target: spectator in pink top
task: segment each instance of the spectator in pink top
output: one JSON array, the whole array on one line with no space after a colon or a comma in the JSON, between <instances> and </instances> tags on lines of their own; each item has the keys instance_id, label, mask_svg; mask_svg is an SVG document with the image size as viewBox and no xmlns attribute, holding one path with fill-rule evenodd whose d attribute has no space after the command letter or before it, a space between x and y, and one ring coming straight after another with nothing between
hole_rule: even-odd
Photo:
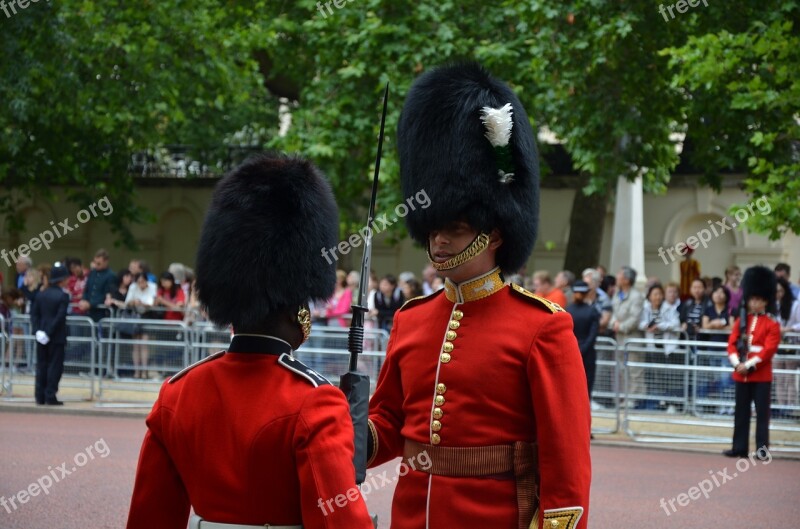
<instances>
[{"instance_id":1,"label":"spectator in pink top","mask_svg":"<svg viewBox=\"0 0 800 529\"><path fill-rule=\"evenodd\" d=\"M348 321L341 316L350 313L351 309L353 291L346 283L347 274L342 270L337 270L336 275L336 284L334 294L327 309L326 314L329 326L340 327L348 327Z\"/></svg>"}]
</instances>

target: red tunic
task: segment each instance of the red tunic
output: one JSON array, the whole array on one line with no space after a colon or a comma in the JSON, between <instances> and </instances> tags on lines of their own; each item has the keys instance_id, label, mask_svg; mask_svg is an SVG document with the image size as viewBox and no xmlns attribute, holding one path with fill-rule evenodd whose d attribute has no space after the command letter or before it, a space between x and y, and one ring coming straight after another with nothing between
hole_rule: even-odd
<instances>
[{"instance_id":1,"label":"red tunic","mask_svg":"<svg viewBox=\"0 0 800 529\"><path fill-rule=\"evenodd\" d=\"M584 510L577 525L552 525L548 518L547 527L586 528L591 472L589 443L591 420L585 372L568 312L518 287L504 286L497 270L456 286L447 280L445 290L411 303L396 313L385 360L370 407L370 420L377 438L377 450L372 454L371 467L402 455L405 439L445 447L475 447L512 444L517 441L538 442L540 529L545 516L558 509ZM508 529L519 527L515 480L490 477L445 477L412 470L398 480L392 507L392 529L424 529L428 527L486 527Z\"/></svg>"},{"instance_id":2,"label":"red tunic","mask_svg":"<svg viewBox=\"0 0 800 529\"><path fill-rule=\"evenodd\" d=\"M778 322L766 315L758 315L754 329L752 329L754 314L748 314L746 329L750 343L750 347L747 357L747 364L756 367L753 372L745 374L733 373L733 379L738 382L769 382L773 380L772 367L772 358L776 353L781 339L780 326ZM729 338L727 351L732 364L735 366L739 360L737 344L740 334L740 318L736 318Z\"/></svg>"},{"instance_id":3,"label":"red tunic","mask_svg":"<svg viewBox=\"0 0 800 529\"><path fill-rule=\"evenodd\" d=\"M186 529L190 505L201 518L218 523L261 525L302 525L306 529L328 528L369 529L373 527L363 500L356 488L353 464L353 430L346 399L340 390L286 355L277 356L283 346L289 352L289 344L275 338L279 350L263 355L252 351L270 351L275 345L264 342L267 338L236 335L229 351L179 374L164 385L147 421L148 430L142 446L128 521L127 529ZM337 496L349 493L352 499Z\"/></svg>"}]
</instances>

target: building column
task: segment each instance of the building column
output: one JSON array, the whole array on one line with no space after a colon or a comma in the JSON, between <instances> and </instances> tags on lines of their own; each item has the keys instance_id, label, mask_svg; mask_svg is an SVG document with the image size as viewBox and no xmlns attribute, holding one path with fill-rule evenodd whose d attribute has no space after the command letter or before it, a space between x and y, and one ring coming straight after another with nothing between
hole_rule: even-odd
<instances>
[{"instance_id":1,"label":"building column","mask_svg":"<svg viewBox=\"0 0 800 529\"><path fill-rule=\"evenodd\" d=\"M642 177L637 177L632 183L622 176L617 181L615 210L609 273L614 274L623 266L631 266L637 273L636 287L642 289L646 283L644 251L643 196Z\"/></svg>"}]
</instances>

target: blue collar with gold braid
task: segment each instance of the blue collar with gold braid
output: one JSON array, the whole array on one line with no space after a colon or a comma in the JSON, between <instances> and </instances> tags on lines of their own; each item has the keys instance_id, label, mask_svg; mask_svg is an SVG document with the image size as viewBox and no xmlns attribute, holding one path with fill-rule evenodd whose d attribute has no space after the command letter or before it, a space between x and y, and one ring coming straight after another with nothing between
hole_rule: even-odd
<instances>
[{"instance_id":1,"label":"blue collar with gold braid","mask_svg":"<svg viewBox=\"0 0 800 529\"><path fill-rule=\"evenodd\" d=\"M454 303L464 303L485 298L497 292L503 288L504 283L498 266L488 272L477 277L456 284L449 279L445 279L444 288L447 299Z\"/></svg>"}]
</instances>

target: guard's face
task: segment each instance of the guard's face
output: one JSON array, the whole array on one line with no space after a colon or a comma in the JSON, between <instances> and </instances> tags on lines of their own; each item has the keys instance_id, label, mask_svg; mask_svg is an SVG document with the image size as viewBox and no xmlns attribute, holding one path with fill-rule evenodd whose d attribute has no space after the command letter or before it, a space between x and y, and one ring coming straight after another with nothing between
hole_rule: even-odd
<instances>
[{"instance_id":1,"label":"guard's face","mask_svg":"<svg viewBox=\"0 0 800 529\"><path fill-rule=\"evenodd\" d=\"M447 225L442 229L432 231L429 235L429 243L430 253L436 263L442 263L457 255L469 246L478 235L478 231L473 228L467 223L463 221L456 221Z\"/></svg>"},{"instance_id":2,"label":"guard's face","mask_svg":"<svg viewBox=\"0 0 800 529\"><path fill-rule=\"evenodd\" d=\"M464 221L454 221L441 229L432 231L429 235L428 241L431 258L437 263L443 263L467 249L480 232ZM441 276L457 283L477 276L487 272L496 266L496 252L503 242L499 230L495 229L489 234L490 240L486 250L464 263L450 270L444 270L440 272Z\"/></svg>"},{"instance_id":3,"label":"guard's face","mask_svg":"<svg viewBox=\"0 0 800 529\"><path fill-rule=\"evenodd\" d=\"M765 312L767 304L767 299L757 296L751 296L747 302L749 312L760 313Z\"/></svg>"}]
</instances>

